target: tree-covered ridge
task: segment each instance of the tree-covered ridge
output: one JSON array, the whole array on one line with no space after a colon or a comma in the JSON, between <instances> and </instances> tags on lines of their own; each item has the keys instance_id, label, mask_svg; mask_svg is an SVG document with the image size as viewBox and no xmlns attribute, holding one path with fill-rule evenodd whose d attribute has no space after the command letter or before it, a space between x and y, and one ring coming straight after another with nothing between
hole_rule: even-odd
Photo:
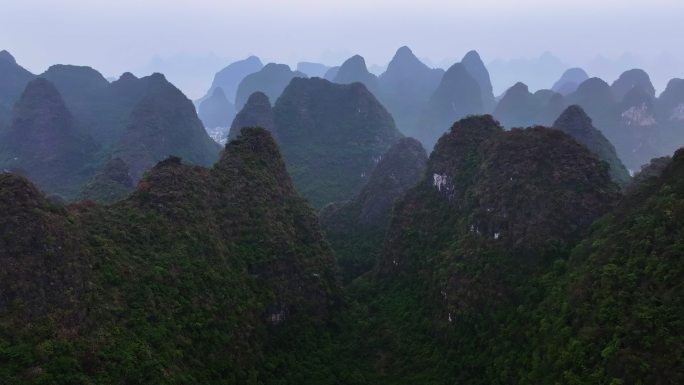
<instances>
[{"instance_id":1,"label":"tree-covered ridge","mask_svg":"<svg viewBox=\"0 0 684 385\"><path fill-rule=\"evenodd\" d=\"M402 136L395 126L393 118L377 99L360 82L347 85L335 84L320 78L294 78L273 106L273 115L277 139L290 174L299 192L317 208L331 202L348 200L358 193L383 153Z\"/></svg>"},{"instance_id":2,"label":"tree-covered ridge","mask_svg":"<svg viewBox=\"0 0 684 385\"><path fill-rule=\"evenodd\" d=\"M554 123L553 127L561 130L571 136L584 145L601 159L607 162L610 167L610 173L613 180L620 185L623 186L629 182L630 176L628 171L619 159L614 147L599 130L592 126L592 121L580 106L572 105L563 112Z\"/></svg>"},{"instance_id":3,"label":"tree-covered ridge","mask_svg":"<svg viewBox=\"0 0 684 385\"><path fill-rule=\"evenodd\" d=\"M347 283L372 269L378 260L381 251L386 228L391 216L394 202L422 178L426 167L427 155L420 142L412 138L402 138L387 151L370 174L368 181L354 198L348 201L331 203L323 207L319 214L322 228L336 255L343 281Z\"/></svg>"},{"instance_id":4,"label":"tree-covered ridge","mask_svg":"<svg viewBox=\"0 0 684 385\"><path fill-rule=\"evenodd\" d=\"M83 187L80 198L84 200L92 200L101 203L111 203L124 198L136 187L131 177L129 168L125 162L119 158L115 158L108 161L102 169Z\"/></svg>"},{"instance_id":5,"label":"tree-covered ridge","mask_svg":"<svg viewBox=\"0 0 684 385\"><path fill-rule=\"evenodd\" d=\"M447 176L426 180L413 189L396 205L377 277L355 282L357 321L349 320L346 339L359 338L357 342L342 346L365 346L352 355L370 357L364 383L461 383L480 384L505 383L535 384L558 383L640 384L651 383L676 384L682 382L681 321L684 306L681 289L682 224L684 156L680 150L662 173L644 180L612 210L619 197L604 165L567 136L542 128L502 132L493 120L470 118L457 123L439 142L428 163L428 173L448 170ZM495 224L500 208L482 205L488 195L496 196L498 189L510 198L499 197L492 202L518 202L508 206L507 218L524 213L514 224L527 230L507 239L505 231L492 233L480 223ZM516 174L521 187L508 191L509 172ZM350 366L363 365L361 360L351 359ZM539 188L548 190L542 195L533 194ZM521 249L515 241L527 238ZM602 213L609 213L588 227ZM525 201L538 207L533 211Z\"/></svg>"},{"instance_id":6,"label":"tree-covered ridge","mask_svg":"<svg viewBox=\"0 0 684 385\"><path fill-rule=\"evenodd\" d=\"M237 137L243 127L260 127L269 131L277 139L271 103L267 95L261 92L254 92L248 99L245 105L232 121L228 135L229 139Z\"/></svg>"},{"instance_id":7,"label":"tree-covered ridge","mask_svg":"<svg viewBox=\"0 0 684 385\"><path fill-rule=\"evenodd\" d=\"M211 169L185 165L177 158L169 158L153 168L130 197L110 206L78 204L63 208L53 206L24 179L8 173L0 177L0 206L5 214L0 219L0 257L6 267L0 286L2 312L0 316L0 376L8 383L157 383L176 382L201 383L243 383L276 375L263 366L266 359L296 344L298 333L326 324L339 295L331 253L318 227L316 214L295 192L276 145L268 133L261 129L244 129L242 135L228 144L218 163ZM294 338L290 343L273 344L284 333Z\"/></svg>"},{"instance_id":8,"label":"tree-covered ridge","mask_svg":"<svg viewBox=\"0 0 684 385\"><path fill-rule=\"evenodd\" d=\"M87 165L96 156L97 146L93 140L77 123L74 117L68 109L61 95L52 83L42 77L29 82L13 109L11 127L0 135L0 169L9 169L26 176L32 180L43 190L68 196L78 195L79 186L87 180L91 171Z\"/></svg>"},{"instance_id":9,"label":"tree-covered ridge","mask_svg":"<svg viewBox=\"0 0 684 385\"><path fill-rule=\"evenodd\" d=\"M684 341L681 325L684 314L684 305L682 257L684 253L684 152L680 149L660 175L645 180L630 193L612 213L596 223L591 236L576 247L567 263L559 264L561 268L541 278L550 287L549 294L534 313L536 326L530 333L538 333L533 356L545 358L534 363L531 373L541 382L553 380L568 383L678 384L684 381Z\"/></svg>"}]
</instances>

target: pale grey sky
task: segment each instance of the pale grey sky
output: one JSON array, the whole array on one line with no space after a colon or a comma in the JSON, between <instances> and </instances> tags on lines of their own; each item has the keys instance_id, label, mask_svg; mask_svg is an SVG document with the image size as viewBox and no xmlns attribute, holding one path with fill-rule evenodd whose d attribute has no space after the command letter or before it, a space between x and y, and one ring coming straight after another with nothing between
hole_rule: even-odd
<instances>
[{"instance_id":1,"label":"pale grey sky","mask_svg":"<svg viewBox=\"0 0 684 385\"><path fill-rule=\"evenodd\" d=\"M399 46L409 45L418 56L438 65L458 59L470 49L478 49L486 63L499 59L534 58L548 50L569 65L589 65L600 55L614 60L629 52L646 64L665 56L673 60L668 67L676 72L679 63L684 61L684 52L682 48L684 0L433 0L408 1L390 0L100 0L0 0L0 49L8 49L21 64L34 72L41 72L54 63L91 65L107 76L115 76L125 71L143 72L166 66L175 59L176 70L169 68L170 77L193 98L200 96L215 71L230 61L252 54L292 65L301 60L322 61L335 64L351 54L360 53L370 63L385 64ZM197 73L185 79L181 77L182 67ZM668 76L684 77L684 69Z\"/></svg>"}]
</instances>

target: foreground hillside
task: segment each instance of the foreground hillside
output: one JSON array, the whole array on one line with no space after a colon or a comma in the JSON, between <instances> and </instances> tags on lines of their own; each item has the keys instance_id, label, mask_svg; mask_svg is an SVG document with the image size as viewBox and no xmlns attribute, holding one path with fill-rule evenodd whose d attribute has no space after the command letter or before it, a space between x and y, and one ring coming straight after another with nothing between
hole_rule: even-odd
<instances>
[{"instance_id":1,"label":"foreground hillside","mask_svg":"<svg viewBox=\"0 0 684 385\"><path fill-rule=\"evenodd\" d=\"M129 198L108 207L80 203L66 208L52 205L24 178L11 174L0 174L0 261L3 267L0 277L0 376L5 384L46 383L245 383L256 376L269 378L263 362L269 362L275 372L279 350L293 346L313 328L320 328L327 322L338 294L332 256L319 230L315 213L297 196L274 141L264 129L249 129L226 147L218 163L211 169L185 165L177 158L169 158L153 168Z\"/></svg>"},{"instance_id":2,"label":"foreground hillside","mask_svg":"<svg viewBox=\"0 0 684 385\"><path fill-rule=\"evenodd\" d=\"M326 207L320 216L335 248L347 287L340 289L333 253L319 228L316 214L296 193L275 142L265 129L247 128L227 146L213 169L185 165L174 156L156 164L127 199L105 207L86 202L65 207L53 205L22 176L0 174L0 264L0 377L8 384L176 383L243 384L679 384L684 381L682 259L684 252L684 151L656 161L622 193L611 177L611 166L564 131L542 127L506 131L490 116L471 116L458 122L439 140L427 161L419 142L402 138L385 153L366 183L350 201ZM122 173L113 163L110 180ZM364 242L367 235L382 246Z\"/></svg>"},{"instance_id":3,"label":"foreground hillside","mask_svg":"<svg viewBox=\"0 0 684 385\"><path fill-rule=\"evenodd\" d=\"M343 374L324 383L386 384L513 384L639 384L644 383L677 384L682 382L682 334L679 325L684 314L681 285L682 224L684 155L680 151L659 175L644 178L623 198L610 177L608 166L562 132L541 128L505 132L492 119L475 117L459 122L441 139L429 159L425 179L405 194L395 207L379 263L374 272L357 279L347 289L347 301L335 321L334 336L299 363L300 378L313 378L313 363L327 362L326 373Z\"/></svg>"}]
</instances>

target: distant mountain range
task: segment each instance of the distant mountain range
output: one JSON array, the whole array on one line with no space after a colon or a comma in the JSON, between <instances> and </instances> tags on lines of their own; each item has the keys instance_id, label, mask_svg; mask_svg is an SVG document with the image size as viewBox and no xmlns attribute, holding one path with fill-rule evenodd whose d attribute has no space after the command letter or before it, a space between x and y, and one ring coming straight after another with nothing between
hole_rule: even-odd
<instances>
[{"instance_id":1,"label":"distant mountain range","mask_svg":"<svg viewBox=\"0 0 684 385\"><path fill-rule=\"evenodd\" d=\"M408 47L401 47L380 76L370 72L362 56L352 56L338 67L326 68L308 62L298 68L327 77L310 76L275 62L238 71L242 64L231 67L197 106L159 72L142 78L126 73L109 82L93 68L58 64L37 76L25 70L6 52L0 52L0 260L0 382L10 384L232 384L267 385L336 384L364 385L463 384L684 384L684 257L684 147L684 115L684 80L674 78L658 96L646 71L632 68L610 84L578 68L561 71L540 90L518 81L496 98L488 70L475 50L444 71L424 65ZM224 88L235 87L234 101Z\"/></svg>"},{"instance_id":2,"label":"distant mountain range","mask_svg":"<svg viewBox=\"0 0 684 385\"><path fill-rule=\"evenodd\" d=\"M2 54L3 60L9 71L0 74L0 93L7 96L5 106L14 105L7 120L1 124L6 127L0 131L0 168L13 170L32 179L45 192L58 194L68 200L80 197L82 188L114 157L124 161L134 183L155 163L170 155L180 155L193 164L211 165L217 157L220 147L209 138L190 101L159 73L139 79L127 72L111 84L98 72L92 68L66 65L53 65L42 75L34 75L23 69L7 54ZM23 87L22 94L15 92Z\"/></svg>"}]
</instances>

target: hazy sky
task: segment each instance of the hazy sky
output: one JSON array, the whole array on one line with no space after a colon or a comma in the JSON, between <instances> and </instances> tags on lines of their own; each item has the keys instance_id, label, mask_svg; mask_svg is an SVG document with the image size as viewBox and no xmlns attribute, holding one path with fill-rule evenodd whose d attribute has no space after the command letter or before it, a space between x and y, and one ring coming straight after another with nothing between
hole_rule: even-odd
<instances>
[{"instance_id":1,"label":"hazy sky","mask_svg":"<svg viewBox=\"0 0 684 385\"><path fill-rule=\"evenodd\" d=\"M80 64L93 66L107 76L115 76L125 71L143 72L174 58L195 70L197 79L185 86L189 95L196 98L216 70L231 60L254 54L291 65L301 60L323 61L334 65L350 54L361 53L369 64L385 64L400 45L409 45L418 56L439 65L458 59L470 49L477 49L487 63L497 59L536 57L548 50L570 66L588 63L600 54L609 58L616 58L628 52L650 61L666 53L676 63L684 60L684 23L680 20L684 14L684 1L678 0L372 0L0 0L0 49L10 50L21 64L34 72L41 72L54 63ZM684 77L684 69L670 75Z\"/></svg>"}]
</instances>

